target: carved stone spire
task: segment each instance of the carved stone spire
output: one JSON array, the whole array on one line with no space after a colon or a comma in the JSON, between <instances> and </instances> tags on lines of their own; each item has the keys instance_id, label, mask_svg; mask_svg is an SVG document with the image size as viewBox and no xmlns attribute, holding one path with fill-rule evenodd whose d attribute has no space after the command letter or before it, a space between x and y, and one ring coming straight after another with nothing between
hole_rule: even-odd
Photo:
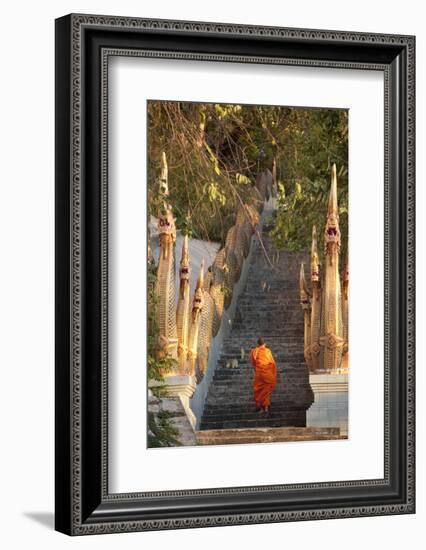
<instances>
[{"instance_id":1,"label":"carved stone spire","mask_svg":"<svg viewBox=\"0 0 426 550\"><path fill-rule=\"evenodd\" d=\"M305 360L309 368L313 367L312 366L311 359L311 306L310 295L306 285L304 266L302 262L300 270L299 282L300 298L300 302L304 315L304 354Z\"/></svg>"},{"instance_id":2,"label":"carved stone spire","mask_svg":"<svg viewBox=\"0 0 426 550\"><path fill-rule=\"evenodd\" d=\"M188 356L187 369L186 374L195 375L195 365L197 356L198 340L199 333L201 312L203 307L204 267L204 260L202 260L196 287L193 298L192 305L189 328Z\"/></svg>"},{"instance_id":3,"label":"carved stone spire","mask_svg":"<svg viewBox=\"0 0 426 550\"><path fill-rule=\"evenodd\" d=\"M170 247L165 245L174 244L176 240L176 229L172 206L167 201L169 196L168 177L168 169L166 155L163 151L161 161L161 168L159 180L159 195L162 200L161 201L158 214L158 227L160 244L160 248L163 254L166 260Z\"/></svg>"},{"instance_id":4,"label":"carved stone spire","mask_svg":"<svg viewBox=\"0 0 426 550\"><path fill-rule=\"evenodd\" d=\"M162 206L160 206L158 214L158 226L160 250L157 272L156 290L157 300L157 321L159 332L159 356L167 355L176 358L177 354L176 302L175 277L175 251L176 231L175 222L171 205L164 200ZM168 194L168 179L167 163L165 154L163 152L160 179L160 195L165 199Z\"/></svg>"},{"instance_id":5,"label":"carved stone spire","mask_svg":"<svg viewBox=\"0 0 426 550\"><path fill-rule=\"evenodd\" d=\"M160 196L164 198L169 196L168 181L168 169L167 160L165 152L163 152L161 158L161 165L159 181L159 190Z\"/></svg>"},{"instance_id":6,"label":"carved stone spire","mask_svg":"<svg viewBox=\"0 0 426 550\"><path fill-rule=\"evenodd\" d=\"M332 164L331 186L329 196L327 216L325 231L325 252L331 262L334 260L340 252L341 237L339 225L339 217L337 193L337 184L336 165Z\"/></svg>"},{"instance_id":7,"label":"carved stone spire","mask_svg":"<svg viewBox=\"0 0 426 550\"><path fill-rule=\"evenodd\" d=\"M180 287L176 315L178 342L178 351L179 369L182 373L185 369L186 360L188 349L189 312L190 298L190 271L189 244L188 237L186 234L183 240L182 251L179 274L180 274Z\"/></svg>"},{"instance_id":8,"label":"carved stone spire","mask_svg":"<svg viewBox=\"0 0 426 550\"><path fill-rule=\"evenodd\" d=\"M168 170L166 156L163 151L161 162L161 170L159 180L159 195L162 200L158 214L158 227L160 243L160 247L163 252L168 252L168 247L162 246L162 240L164 244L170 241L174 244L176 240L176 233L175 220L172 207L167 201L169 195L168 180Z\"/></svg>"},{"instance_id":9,"label":"carved stone spire","mask_svg":"<svg viewBox=\"0 0 426 550\"><path fill-rule=\"evenodd\" d=\"M325 281L323 293L321 339L320 337L322 367L326 370L332 370L339 369L341 365L343 341L343 327L341 303L341 288L339 270L340 236L338 207L337 196L337 185L336 166L332 165L331 186L328 205L327 219L325 230L325 252L326 256L325 267Z\"/></svg>"},{"instance_id":10,"label":"carved stone spire","mask_svg":"<svg viewBox=\"0 0 426 550\"><path fill-rule=\"evenodd\" d=\"M316 282L320 283L320 267L318 251L317 236L316 226L313 224L312 231L311 257L311 279L312 283Z\"/></svg>"},{"instance_id":11,"label":"carved stone spire","mask_svg":"<svg viewBox=\"0 0 426 550\"><path fill-rule=\"evenodd\" d=\"M312 369L315 370L320 367L320 344L319 344L321 325L321 292L320 271L320 267L318 251L316 226L314 225L312 229L311 263L311 281L312 289L311 312L311 336L310 349L311 353Z\"/></svg>"}]
</instances>

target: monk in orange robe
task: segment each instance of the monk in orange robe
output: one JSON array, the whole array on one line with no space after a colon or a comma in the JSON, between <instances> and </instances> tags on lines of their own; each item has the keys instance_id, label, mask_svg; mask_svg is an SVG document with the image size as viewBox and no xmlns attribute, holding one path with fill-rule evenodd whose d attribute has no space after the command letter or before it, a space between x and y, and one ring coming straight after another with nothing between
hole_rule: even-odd
<instances>
[{"instance_id":1,"label":"monk in orange robe","mask_svg":"<svg viewBox=\"0 0 426 550\"><path fill-rule=\"evenodd\" d=\"M269 412L271 396L276 384L276 363L270 349L266 347L265 343L263 338L259 338L257 347L251 350L251 361L255 371L255 375L253 383L254 397L256 404L256 410L263 412Z\"/></svg>"}]
</instances>

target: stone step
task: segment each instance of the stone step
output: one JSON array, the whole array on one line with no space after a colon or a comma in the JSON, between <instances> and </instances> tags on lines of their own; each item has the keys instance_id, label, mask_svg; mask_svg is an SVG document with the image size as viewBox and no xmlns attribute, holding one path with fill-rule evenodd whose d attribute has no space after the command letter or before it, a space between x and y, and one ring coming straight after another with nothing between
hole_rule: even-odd
<instances>
[{"instance_id":1,"label":"stone step","mask_svg":"<svg viewBox=\"0 0 426 550\"><path fill-rule=\"evenodd\" d=\"M245 412L250 413L255 412L255 405L252 398L248 401L244 402L240 401L241 402L224 403L219 412L218 411L218 407L216 403L206 403L204 414L217 414L221 413L225 414L232 413L241 414ZM279 400L274 396L272 397L271 414L274 413L283 411L296 409L299 405L299 401L291 397L284 400Z\"/></svg>"},{"instance_id":2,"label":"stone step","mask_svg":"<svg viewBox=\"0 0 426 550\"><path fill-rule=\"evenodd\" d=\"M254 403L253 392L250 392L242 395L232 394L224 396L217 395L213 395L206 401L204 415L211 414L222 414L222 413L230 402L232 402L236 411L241 410L254 410ZM280 410L279 406L283 405L282 410L287 410L287 403L291 400L295 405L293 406L311 406L313 399L311 394L307 392L296 393L291 391L279 397L276 395L271 397L271 402L274 410ZM232 409L226 409L231 415Z\"/></svg>"},{"instance_id":3,"label":"stone step","mask_svg":"<svg viewBox=\"0 0 426 550\"><path fill-rule=\"evenodd\" d=\"M291 322L295 322L301 318L303 318L303 311L300 306L288 308L288 304L269 302L253 308L245 307L243 305L239 306L237 313L243 313L247 315L255 314L257 319L274 315L274 320L276 315L284 321ZM286 311L282 311L284 307ZM258 301L255 297L254 300Z\"/></svg>"},{"instance_id":4,"label":"stone step","mask_svg":"<svg viewBox=\"0 0 426 550\"><path fill-rule=\"evenodd\" d=\"M205 411L203 420L204 422L227 419L232 420L242 419L253 420L262 419L264 413L256 412L254 405L250 407L240 407L236 410L226 410L223 408L219 410L216 407L213 412ZM274 419L285 418L294 414L300 414L300 404L294 405L292 407L278 408L273 404L271 406L271 410L268 414L268 419Z\"/></svg>"},{"instance_id":5,"label":"stone step","mask_svg":"<svg viewBox=\"0 0 426 550\"><path fill-rule=\"evenodd\" d=\"M293 343L303 343L304 339L304 332L300 328L294 329L284 329L278 333L270 328L270 323L263 326L258 325L255 327L248 326L244 327L239 326L235 328L235 332L232 332L228 339L233 347L241 347L250 349L256 346L258 338L261 336L265 339L266 345L273 350L280 345L285 345Z\"/></svg>"},{"instance_id":6,"label":"stone step","mask_svg":"<svg viewBox=\"0 0 426 550\"><path fill-rule=\"evenodd\" d=\"M225 394L229 396L239 395L244 396L253 392L253 378L245 379L236 379L229 378L227 379L218 379L214 380L211 388L212 396L221 396ZM299 395L303 392L310 391L305 377L289 379L282 377L278 377L273 394L278 400L278 396L283 395L288 399L289 392L295 392Z\"/></svg>"},{"instance_id":7,"label":"stone step","mask_svg":"<svg viewBox=\"0 0 426 550\"><path fill-rule=\"evenodd\" d=\"M235 318L232 327L232 333L226 338L241 338L245 337L247 340L252 339L254 335L258 334L260 328L267 330L267 337L270 341L273 339L288 339L288 336L295 335L303 335L304 331L299 322L291 323L291 324L287 322L275 325L268 323L266 326L263 322L261 328L259 323L249 331L247 330L249 325L247 321L247 326L243 326L243 322Z\"/></svg>"},{"instance_id":8,"label":"stone step","mask_svg":"<svg viewBox=\"0 0 426 550\"><path fill-rule=\"evenodd\" d=\"M260 323L272 319L277 322L280 329L281 330L285 328L294 328L299 321L303 318L303 313L301 309L293 312L287 313L283 311L273 311L272 308L268 308L268 311L260 311L258 310L247 312L243 310L239 310L234 320L234 324L239 323L253 322ZM285 305L281 305L281 308L285 308ZM256 317L247 317L252 315ZM244 315L244 318L239 316Z\"/></svg>"},{"instance_id":9,"label":"stone step","mask_svg":"<svg viewBox=\"0 0 426 550\"><path fill-rule=\"evenodd\" d=\"M276 363L279 368L282 367L289 368L293 367L295 368L301 365L305 365L304 357L302 352L296 348L286 349L280 350L278 347L278 352L271 348ZM248 347L246 348L235 347L223 351L220 357L223 363L228 359L238 359L239 365L246 366L252 366L250 357L251 349L253 349ZM244 353L244 357L241 357L241 348ZM284 356L284 359L279 358Z\"/></svg>"},{"instance_id":10,"label":"stone step","mask_svg":"<svg viewBox=\"0 0 426 550\"><path fill-rule=\"evenodd\" d=\"M211 389L212 395L216 395L225 393L230 396L235 395L244 394L252 390L253 378L247 379L242 379L228 378L226 379L215 379L213 383L215 387ZM287 395L291 391L296 391L306 382L305 378L300 377L300 378L287 379L283 378L277 380L274 392L277 395L283 392Z\"/></svg>"},{"instance_id":11,"label":"stone step","mask_svg":"<svg viewBox=\"0 0 426 550\"><path fill-rule=\"evenodd\" d=\"M222 361L219 365L215 372L214 376L221 377L235 377L239 375L245 377L250 375L254 376L254 370L251 364L246 364L239 362L237 367L233 368L229 367L226 367L227 362ZM277 373L284 373L289 376L293 375L297 375L301 373L305 374L306 368L305 363L288 363L283 365L277 366Z\"/></svg>"},{"instance_id":12,"label":"stone step","mask_svg":"<svg viewBox=\"0 0 426 550\"><path fill-rule=\"evenodd\" d=\"M251 349L257 345L258 337L264 334L265 341L272 350L277 349L281 346L296 345L304 342L303 331L289 331L284 334L280 333L279 340L277 335L271 334L267 327L263 330L257 327L256 331L241 330L232 334L232 336L228 337L226 342L224 342L224 350L231 348L232 349Z\"/></svg>"},{"instance_id":13,"label":"stone step","mask_svg":"<svg viewBox=\"0 0 426 550\"><path fill-rule=\"evenodd\" d=\"M274 308L280 305L288 306L289 310L289 313L299 311L303 311L300 304L299 289L297 288L287 290L283 289L279 292L264 292L258 289L253 289L251 293L242 294L237 307L244 308L252 308L265 309L269 307Z\"/></svg>"},{"instance_id":14,"label":"stone step","mask_svg":"<svg viewBox=\"0 0 426 550\"><path fill-rule=\"evenodd\" d=\"M236 368L227 367L228 361L220 360L218 364L219 365L215 372L215 375L229 374L231 376L235 376L238 374L247 375L247 373L254 373L253 367L250 363L242 362L238 355L234 355L233 358L238 361L238 366L234 367ZM305 363L300 361L296 362L280 362L277 366L277 372L285 372L289 374L296 374L300 372L305 372L307 367Z\"/></svg>"},{"instance_id":15,"label":"stone step","mask_svg":"<svg viewBox=\"0 0 426 550\"><path fill-rule=\"evenodd\" d=\"M303 311L298 300L289 302L289 300L285 298L274 298L268 297L263 294L259 296L255 295L248 297L243 295L242 300L238 304L238 310L249 310L255 312L260 312L266 313L269 311L278 311L280 306L288 308L288 311L282 312L287 314L289 316L299 314L303 314Z\"/></svg>"},{"instance_id":16,"label":"stone step","mask_svg":"<svg viewBox=\"0 0 426 550\"><path fill-rule=\"evenodd\" d=\"M251 390L246 393L240 394L225 394L221 395L216 393L211 395L206 402L204 414L212 414L211 410L217 412L217 414L222 414L222 411L231 401L237 410L240 408L247 409L254 408L254 402L253 393ZM298 405L302 405L311 404L313 400L311 394L305 391L301 392L288 391L279 396L274 394L271 399L272 404L274 407L283 404L287 404L290 400Z\"/></svg>"},{"instance_id":17,"label":"stone step","mask_svg":"<svg viewBox=\"0 0 426 550\"><path fill-rule=\"evenodd\" d=\"M254 311L249 319L248 314L244 313L244 318L241 313L237 314L232 323L232 331L239 335L239 332L243 331L246 327L251 326L259 328L261 326L270 330L270 334L277 338L281 337L282 338L292 333L296 332L303 333L303 323L301 328L300 323L303 322L303 316L298 316L294 318L284 317L281 320L278 314L272 314L267 317L262 318ZM274 320L274 324L270 323L271 316ZM275 322L278 318L279 322ZM246 334L247 338L250 334Z\"/></svg>"},{"instance_id":18,"label":"stone step","mask_svg":"<svg viewBox=\"0 0 426 550\"><path fill-rule=\"evenodd\" d=\"M218 411L218 414L221 414L222 409L232 402L236 408L243 407L254 407L254 403L253 392L250 387L248 391L240 394L236 393L224 392L223 394L217 393L212 393L206 401L205 408L206 406L205 414L207 414L207 410L212 410L213 408ZM288 392L280 392L280 395L273 394L271 398L272 405L284 404L291 400L299 405L312 404L312 397L310 393L306 391L298 391L288 388Z\"/></svg>"},{"instance_id":19,"label":"stone step","mask_svg":"<svg viewBox=\"0 0 426 550\"><path fill-rule=\"evenodd\" d=\"M289 314L282 311L274 311L270 309L266 312L255 311L249 312L244 311L244 310L237 312L233 322L233 328L236 329L235 327L255 324L257 326L264 325L272 320L274 321L274 326L269 327L279 334L281 334L283 330L291 331L296 329L303 318L303 312L299 311ZM285 306L281 306L281 308L285 308Z\"/></svg>"},{"instance_id":20,"label":"stone step","mask_svg":"<svg viewBox=\"0 0 426 550\"><path fill-rule=\"evenodd\" d=\"M299 363L303 362L303 354L292 354L292 355L284 353L274 353L275 360L285 364L286 363L290 364ZM220 362L222 365L229 361L234 359L238 360L238 353L229 353L231 354L221 355Z\"/></svg>"},{"instance_id":21,"label":"stone step","mask_svg":"<svg viewBox=\"0 0 426 550\"><path fill-rule=\"evenodd\" d=\"M242 336L248 327L253 325L252 329L256 331L262 326L263 329L269 329L268 334L270 340L272 336L275 338L284 338L289 335L294 334L303 334L303 323L301 328L300 324L303 318L294 320L284 319L278 323L271 325L269 317L262 319L262 323L259 322L260 320L256 312L252 314L256 316L256 319L240 319L237 315L232 324L232 331L236 333L231 335L235 338L235 335ZM252 332L244 334L247 338L251 336ZM274 321L277 319L277 315L273 315Z\"/></svg>"},{"instance_id":22,"label":"stone step","mask_svg":"<svg viewBox=\"0 0 426 550\"><path fill-rule=\"evenodd\" d=\"M247 388L251 388L254 378L253 376L236 378L235 376L230 377L214 377L214 385L218 388L222 388L232 394L232 389L228 386L232 383L235 393L242 391ZM307 379L303 376L287 377L278 375L275 390L276 392L282 389L290 388L295 389Z\"/></svg>"},{"instance_id":23,"label":"stone step","mask_svg":"<svg viewBox=\"0 0 426 550\"><path fill-rule=\"evenodd\" d=\"M278 355L278 354L298 357L303 356L303 350L300 349L300 342L290 342L285 344L283 343L279 345L268 345L272 352L274 356ZM241 349L246 354L250 353L253 348L253 343L249 346L245 346L238 343L237 346L234 342L234 344L227 346L223 351L221 355L223 357L227 357L231 356L234 357L237 355L241 355Z\"/></svg>"},{"instance_id":24,"label":"stone step","mask_svg":"<svg viewBox=\"0 0 426 550\"><path fill-rule=\"evenodd\" d=\"M287 366L304 363L303 350L298 349L297 345L285 346L270 347L277 364L281 364ZM253 344L251 347L247 346L245 347L241 346L233 346L223 350L221 357L238 359L243 364L251 364L250 353L253 348ZM294 356L295 360L282 359L284 360L279 359L279 356ZM241 350L243 350L244 356L241 358Z\"/></svg>"},{"instance_id":25,"label":"stone step","mask_svg":"<svg viewBox=\"0 0 426 550\"><path fill-rule=\"evenodd\" d=\"M227 338L224 342L224 348L226 352L233 351L240 351L241 348L246 349L251 349L256 346L256 340L246 335L245 337L236 337L235 334L232 338ZM268 337L268 347L273 350L278 349L290 349L288 348L297 349L300 344L300 339L291 338L286 338L281 336L279 339L277 338L272 339Z\"/></svg>"},{"instance_id":26,"label":"stone step","mask_svg":"<svg viewBox=\"0 0 426 550\"><path fill-rule=\"evenodd\" d=\"M218 366L215 372L214 376L224 376L235 377L240 375L241 377L254 376L254 369L251 363L243 362L238 354L231 354L224 358L222 357L218 362ZM280 362L277 366L277 373L281 373L281 375L291 376L304 375L307 373L307 367L303 360L303 356L299 356L296 360L285 360L280 359ZM239 363L234 367L229 366L232 361Z\"/></svg>"},{"instance_id":27,"label":"stone step","mask_svg":"<svg viewBox=\"0 0 426 550\"><path fill-rule=\"evenodd\" d=\"M346 437L341 436L339 428L289 427L279 428L262 428L206 430L196 432L197 443L201 445L219 445L230 444L253 443L263 443L318 440L331 440L346 439Z\"/></svg>"},{"instance_id":28,"label":"stone step","mask_svg":"<svg viewBox=\"0 0 426 550\"><path fill-rule=\"evenodd\" d=\"M292 285L285 281L280 281L277 283L275 288L263 288L264 282L260 281L254 284L249 283L245 291L241 295L238 306L249 306L253 307L254 302L259 307L265 304L270 303L284 303L292 307L301 309L299 301L300 298L298 285Z\"/></svg>"},{"instance_id":29,"label":"stone step","mask_svg":"<svg viewBox=\"0 0 426 550\"><path fill-rule=\"evenodd\" d=\"M294 360L283 360L277 359L277 355L281 355L279 354L273 353L278 368L287 368L285 369L297 368L301 366L306 366L303 355L300 351L297 355L294 352L293 355L297 358ZM251 363L250 356L250 349L244 349L243 347L244 351L244 358L241 358L241 350L239 349L229 354L231 359L237 359L239 366L244 367L248 367L253 368ZM224 359L222 359L222 363L226 363ZM285 355L285 352L282 353Z\"/></svg>"},{"instance_id":30,"label":"stone step","mask_svg":"<svg viewBox=\"0 0 426 550\"><path fill-rule=\"evenodd\" d=\"M245 368L235 368L219 367L214 374L214 379L218 382L222 380L228 381L231 380L236 382L244 380L253 380L255 375L253 367L249 366ZM295 380L299 381L306 378L306 369L304 364L299 367L288 370L283 367L277 369L277 382L285 380L290 381Z\"/></svg>"},{"instance_id":31,"label":"stone step","mask_svg":"<svg viewBox=\"0 0 426 550\"><path fill-rule=\"evenodd\" d=\"M264 328L271 330L268 333L270 340L272 335L275 337L283 337L294 332L303 333L303 324L301 331L300 324L303 320L303 317L292 320L287 317L281 319L276 315L260 318L256 312L251 315L257 316L254 318L245 318L241 321L237 316L232 323L232 328L237 334L241 331L251 328L253 331L258 332L259 328L266 329ZM271 324L271 316L274 320L274 324Z\"/></svg>"},{"instance_id":32,"label":"stone step","mask_svg":"<svg viewBox=\"0 0 426 550\"><path fill-rule=\"evenodd\" d=\"M231 391L227 390L225 386L216 388L211 393L207 398L206 403L206 407L210 406L219 408L225 406L231 402L236 406L240 404L253 404L253 390L251 384L250 386L241 388L238 392L234 390ZM299 403L303 401L311 401L312 395L310 391L301 386L301 384L296 384L292 385L286 385L275 390L272 396L272 402L277 404L292 401Z\"/></svg>"},{"instance_id":33,"label":"stone step","mask_svg":"<svg viewBox=\"0 0 426 550\"><path fill-rule=\"evenodd\" d=\"M231 358L238 361L238 365L234 368L227 367L228 360L221 359L219 362L220 366L216 369L216 373L227 373L229 372L234 374L239 373L254 372L253 366L245 361L243 362L236 353ZM278 372L284 371L289 373L295 373L306 370L306 364L299 359L299 361L287 361L278 363L277 368Z\"/></svg>"},{"instance_id":34,"label":"stone step","mask_svg":"<svg viewBox=\"0 0 426 550\"><path fill-rule=\"evenodd\" d=\"M223 430L233 428L244 428L267 427L306 427L306 415L303 411L296 415L290 416L287 418L273 419L266 417L253 420L229 420L209 422L202 422L200 428L202 430L217 429Z\"/></svg>"},{"instance_id":35,"label":"stone step","mask_svg":"<svg viewBox=\"0 0 426 550\"><path fill-rule=\"evenodd\" d=\"M228 388L226 383L221 384L213 382L215 388L212 388L211 393L211 399L207 398L206 402L216 402L220 399L218 398L229 399L233 398L236 403L236 397L241 396L242 399L246 399L246 397L253 394L252 383L244 384L239 385L238 389L233 388L229 389L230 384L228 381ZM294 398L299 397L306 394L309 390L306 390L302 385L303 379L292 383L278 383L275 387L273 394L275 398L275 401L290 399L294 394Z\"/></svg>"},{"instance_id":36,"label":"stone step","mask_svg":"<svg viewBox=\"0 0 426 550\"><path fill-rule=\"evenodd\" d=\"M218 383L222 381L235 383L236 385L245 380L254 380L254 371L252 366L243 369L235 368L228 368L224 366L218 368L215 373L213 378ZM277 383L282 382L285 380L289 382L295 381L299 382L306 379L306 369L305 365L302 365L298 368L294 368L289 371L284 368L277 368Z\"/></svg>"},{"instance_id":37,"label":"stone step","mask_svg":"<svg viewBox=\"0 0 426 550\"><path fill-rule=\"evenodd\" d=\"M252 337L256 335L256 331L260 330L264 331L268 331L266 335L270 341L272 335L284 337L294 334L303 334L303 330L300 330L300 322L303 328L303 317L297 314L297 317L291 318L284 315L274 314L273 312L263 316L256 313L244 314L244 319L235 318L232 324L232 328L238 333L244 331L247 335ZM274 324L271 324L272 319ZM253 330L255 334L253 335Z\"/></svg>"},{"instance_id":38,"label":"stone step","mask_svg":"<svg viewBox=\"0 0 426 550\"><path fill-rule=\"evenodd\" d=\"M254 373L248 370L247 373L236 374L235 371L238 369L222 369L224 370L234 372L232 375L230 372L221 373L223 372L218 372L214 375L214 379L216 383L220 384L221 382L225 383L232 382L237 386L244 382L251 383L254 379ZM277 375L277 385L287 383L285 384L300 383L300 381L307 379L304 372L296 373L289 374L278 370Z\"/></svg>"},{"instance_id":39,"label":"stone step","mask_svg":"<svg viewBox=\"0 0 426 550\"><path fill-rule=\"evenodd\" d=\"M267 330L267 336L270 341L272 337L284 337L293 334L303 334L303 330L300 330L300 323L303 323L303 317L297 317L293 320L286 317L281 317L276 314L271 314L263 317L257 313L253 312L253 314L243 314L252 316L241 321L237 316L232 323L232 329L236 331L236 334L243 331L245 332L247 337L251 336L254 331L255 335L260 330ZM270 323L272 319L274 323ZM247 332L250 328L250 332Z\"/></svg>"}]
</instances>

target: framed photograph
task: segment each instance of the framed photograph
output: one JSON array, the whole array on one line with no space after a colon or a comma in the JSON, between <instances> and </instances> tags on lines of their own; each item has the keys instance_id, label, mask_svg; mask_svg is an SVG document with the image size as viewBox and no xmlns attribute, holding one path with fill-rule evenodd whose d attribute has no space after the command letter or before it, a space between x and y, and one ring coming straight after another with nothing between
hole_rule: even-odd
<instances>
[{"instance_id":1,"label":"framed photograph","mask_svg":"<svg viewBox=\"0 0 426 550\"><path fill-rule=\"evenodd\" d=\"M405 36L72 14L56 20L56 530L74 535L415 513L414 364L415 37Z\"/></svg>"}]
</instances>

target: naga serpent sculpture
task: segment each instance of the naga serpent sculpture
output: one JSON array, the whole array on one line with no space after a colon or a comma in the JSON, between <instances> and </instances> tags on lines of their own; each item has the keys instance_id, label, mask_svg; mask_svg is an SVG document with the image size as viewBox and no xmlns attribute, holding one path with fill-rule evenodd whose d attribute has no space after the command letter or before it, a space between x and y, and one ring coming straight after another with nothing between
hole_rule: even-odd
<instances>
[{"instance_id":1,"label":"naga serpent sculpture","mask_svg":"<svg viewBox=\"0 0 426 550\"><path fill-rule=\"evenodd\" d=\"M348 352L348 322L349 276L347 262L344 272L342 285L339 273L339 261L341 241L337 195L337 183L336 166L333 164L324 239L325 251L325 266L322 287L317 245L316 227L312 227L311 272L312 296L310 296L301 273L300 280L300 297L305 319L305 358L310 370L335 371L342 368L342 356ZM309 310L309 323L306 319Z\"/></svg>"}]
</instances>

